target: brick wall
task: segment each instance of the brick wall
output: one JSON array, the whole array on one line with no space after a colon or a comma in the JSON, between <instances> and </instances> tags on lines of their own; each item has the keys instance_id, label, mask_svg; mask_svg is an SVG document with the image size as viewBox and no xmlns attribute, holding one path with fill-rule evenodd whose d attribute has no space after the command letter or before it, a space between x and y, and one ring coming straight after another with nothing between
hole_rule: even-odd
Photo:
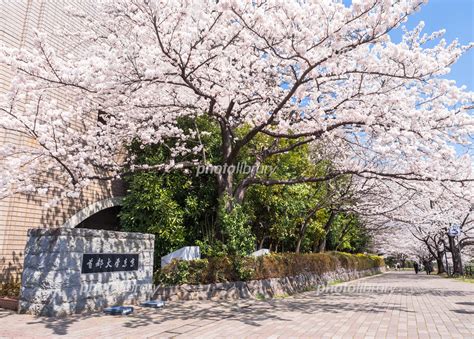
<instances>
[{"instance_id":1,"label":"brick wall","mask_svg":"<svg viewBox=\"0 0 474 339\"><path fill-rule=\"evenodd\" d=\"M54 209L44 209L45 200L34 196L18 195L11 196L0 200L0 281L5 280L9 274L20 272L23 261L23 253L28 229L40 227L59 227L69 218L80 210L96 201L123 194L120 186L97 182L92 184L83 191L81 198L64 200ZM0 0L0 42L10 47L27 48L32 46L35 30L51 32L60 26L72 30L80 26L81 22L67 17L64 8L71 3L78 5L92 13L94 1L48 0ZM0 92L9 90L12 73L6 65L0 64ZM22 143L31 142L25 138L4 130L0 130L0 143ZM49 42L56 48L69 48L75 43L60 37L51 37ZM63 91L56 91L53 95L62 104L67 105L67 94ZM55 179L55 173L51 173L50 177Z\"/></svg>"}]
</instances>

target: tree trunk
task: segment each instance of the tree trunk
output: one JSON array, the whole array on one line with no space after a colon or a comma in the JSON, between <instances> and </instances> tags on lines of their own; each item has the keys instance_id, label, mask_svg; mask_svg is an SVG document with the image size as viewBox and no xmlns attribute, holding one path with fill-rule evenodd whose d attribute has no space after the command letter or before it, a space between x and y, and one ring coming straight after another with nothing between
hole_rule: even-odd
<instances>
[{"instance_id":1,"label":"tree trunk","mask_svg":"<svg viewBox=\"0 0 474 339\"><path fill-rule=\"evenodd\" d=\"M217 237L223 241L225 241L223 231L222 215L220 214L224 211L227 213L231 212L233 207L232 200L232 178L225 174L218 174L217 178L218 190L218 202L217 200L218 207L216 213L215 225L215 229Z\"/></svg>"},{"instance_id":2,"label":"tree trunk","mask_svg":"<svg viewBox=\"0 0 474 339\"><path fill-rule=\"evenodd\" d=\"M427 238L423 240L433 258L435 258L436 262L437 262L438 274L444 273L445 271L444 267L443 260L444 251L440 249L440 243L437 242L435 238L430 239L434 241L434 245L432 246L429 241L430 238Z\"/></svg>"},{"instance_id":3,"label":"tree trunk","mask_svg":"<svg viewBox=\"0 0 474 339\"><path fill-rule=\"evenodd\" d=\"M463 273L461 257L461 255L458 244L456 244L454 237L448 235L449 243L452 256L453 268L453 274L456 275L462 275Z\"/></svg>"},{"instance_id":4,"label":"tree trunk","mask_svg":"<svg viewBox=\"0 0 474 339\"><path fill-rule=\"evenodd\" d=\"M436 258L438 273L439 274L444 273L445 271L443 261L443 252L438 252L438 256Z\"/></svg>"},{"instance_id":5,"label":"tree trunk","mask_svg":"<svg viewBox=\"0 0 474 339\"><path fill-rule=\"evenodd\" d=\"M296 246L295 253L299 254L300 253L300 249L302 240L302 238L299 234Z\"/></svg>"},{"instance_id":6,"label":"tree trunk","mask_svg":"<svg viewBox=\"0 0 474 339\"><path fill-rule=\"evenodd\" d=\"M436 246L436 258L438 270L438 274L446 273L445 272L444 262L443 260L445 256L445 250L441 248L441 246L443 243L442 238L439 238L438 241L435 242Z\"/></svg>"},{"instance_id":7,"label":"tree trunk","mask_svg":"<svg viewBox=\"0 0 474 339\"><path fill-rule=\"evenodd\" d=\"M318 245L317 252L320 253L324 252L326 247L326 233L320 241Z\"/></svg>"},{"instance_id":8,"label":"tree trunk","mask_svg":"<svg viewBox=\"0 0 474 339\"><path fill-rule=\"evenodd\" d=\"M218 194L219 202L225 204L225 207L227 211L231 211L231 201L227 198L232 198L233 182L233 177L231 174L227 173L222 173L217 176L218 190Z\"/></svg>"},{"instance_id":9,"label":"tree trunk","mask_svg":"<svg viewBox=\"0 0 474 339\"><path fill-rule=\"evenodd\" d=\"M269 239L269 236L265 235L264 235L261 240L259 244L259 248L258 248L259 250L263 248L264 242L268 237ZM271 243L270 246L271 248Z\"/></svg>"},{"instance_id":10,"label":"tree trunk","mask_svg":"<svg viewBox=\"0 0 474 339\"><path fill-rule=\"evenodd\" d=\"M307 223L305 222L300 229L300 233L299 231L298 236L295 252L296 253L300 253L301 244L303 239L306 232L307 227Z\"/></svg>"},{"instance_id":11,"label":"tree trunk","mask_svg":"<svg viewBox=\"0 0 474 339\"><path fill-rule=\"evenodd\" d=\"M400 260L401 264L401 268L405 268L406 263L406 259L405 257L401 257Z\"/></svg>"},{"instance_id":12,"label":"tree trunk","mask_svg":"<svg viewBox=\"0 0 474 339\"><path fill-rule=\"evenodd\" d=\"M231 158L232 150L232 134L230 128L224 122L220 121L220 126L222 143L221 146L222 159L220 171L217 176L218 189L218 193L219 203L224 205L225 210L229 212L232 210L232 202L229 198L233 198L233 171L229 171L229 166L233 165L233 159Z\"/></svg>"},{"instance_id":13,"label":"tree trunk","mask_svg":"<svg viewBox=\"0 0 474 339\"><path fill-rule=\"evenodd\" d=\"M301 244L303 239L306 233L306 231L309 225L309 222L311 219L316 213L316 212L320 210L320 206L316 206L318 207L314 208L306 215L305 220L302 224L299 231L296 249L294 253L300 253Z\"/></svg>"},{"instance_id":14,"label":"tree trunk","mask_svg":"<svg viewBox=\"0 0 474 339\"><path fill-rule=\"evenodd\" d=\"M324 252L326 248L326 241L327 235L334 220L336 214L334 210L331 210L330 215L324 227L324 232L323 236L318 245L317 252L320 253Z\"/></svg>"}]
</instances>

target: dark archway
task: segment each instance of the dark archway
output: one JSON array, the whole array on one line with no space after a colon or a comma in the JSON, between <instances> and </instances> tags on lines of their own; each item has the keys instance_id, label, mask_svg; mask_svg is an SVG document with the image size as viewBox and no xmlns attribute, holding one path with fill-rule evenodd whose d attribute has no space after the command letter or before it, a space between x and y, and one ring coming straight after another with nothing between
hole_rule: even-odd
<instances>
[{"instance_id":1,"label":"dark archway","mask_svg":"<svg viewBox=\"0 0 474 339\"><path fill-rule=\"evenodd\" d=\"M118 216L121 210L121 206L114 206L98 211L100 212L95 213L88 217L77 225L76 228L81 228L96 229L116 231L120 231L120 221Z\"/></svg>"}]
</instances>

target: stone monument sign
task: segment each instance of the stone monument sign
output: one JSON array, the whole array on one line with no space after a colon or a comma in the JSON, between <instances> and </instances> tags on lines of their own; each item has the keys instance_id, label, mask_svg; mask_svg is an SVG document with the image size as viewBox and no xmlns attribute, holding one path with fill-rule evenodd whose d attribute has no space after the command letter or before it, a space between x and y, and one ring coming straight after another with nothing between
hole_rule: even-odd
<instances>
[{"instance_id":1,"label":"stone monument sign","mask_svg":"<svg viewBox=\"0 0 474 339\"><path fill-rule=\"evenodd\" d=\"M28 240L25 250L24 268L19 306L19 312L47 316L63 316L82 312L99 311L106 307L128 303L134 304L148 299L152 292L154 235L148 234L72 228L54 228L50 229L32 229L28 231Z\"/></svg>"}]
</instances>

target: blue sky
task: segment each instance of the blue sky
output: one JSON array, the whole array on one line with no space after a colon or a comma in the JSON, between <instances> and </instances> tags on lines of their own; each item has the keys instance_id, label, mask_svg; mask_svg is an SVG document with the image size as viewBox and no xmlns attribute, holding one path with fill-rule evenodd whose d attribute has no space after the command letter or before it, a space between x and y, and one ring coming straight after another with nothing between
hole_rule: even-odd
<instances>
[{"instance_id":1,"label":"blue sky","mask_svg":"<svg viewBox=\"0 0 474 339\"><path fill-rule=\"evenodd\" d=\"M421 21L425 22L424 32L429 33L442 29L446 29L445 39L448 43L457 38L461 44L467 44L474 41L474 0L430 0L429 3L422 6L420 11L412 15L404 25L409 29L413 28ZM458 85L465 85L469 90L474 91L474 49L472 49L461 57L457 63L452 66L451 73L445 77L456 81ZM390 34L394 42L401 41L401 29L398 29ZM351 0L342 0L347 5L351 4Z\"/></svg>"}]
</instances>

